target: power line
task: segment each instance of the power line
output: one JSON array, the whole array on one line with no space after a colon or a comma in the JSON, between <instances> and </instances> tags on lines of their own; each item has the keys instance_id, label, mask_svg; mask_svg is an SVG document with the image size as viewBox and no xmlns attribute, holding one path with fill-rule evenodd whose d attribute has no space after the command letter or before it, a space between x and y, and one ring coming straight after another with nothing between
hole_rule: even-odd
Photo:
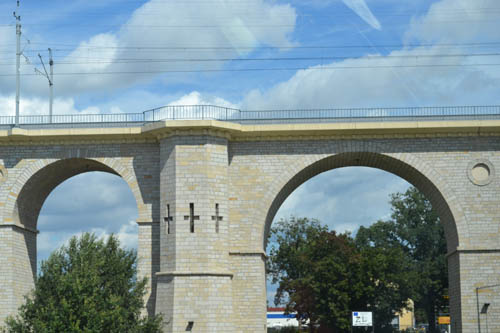
<instances>
[{"instance_id":1,"label":"power line","mask_svg":"<svg viewBox=\"0 0 500 333\"><path fill-rule=\"evenodd\" d=\"M30 27L39 27L50 26L58 28L70 26L73 27L91 27L114 28L120 28L124 27L131 28L144 28L161 30L176 29L188 29L192 30L207 29L234 28L242 29L253 28L294 28L298 27L299 23L289 24L248 24L248 23L240 25L222 24L207 24L199 25L187 23L185 24L156 25L152 24L127 24L119 23L115 24L81 23L70 22L72 23L59 23L55 25L51 23L28 23L23 25ZM478 19L458 17L456 19L438 20L431 20L425 23L428 25L433 25L447 23L460 23L471 22L492 23L498 23L500 18L491 19L477 18ZM319 26L331 26L333 23L320 23L316 22L310 25ZM0 24L0 27L9 27L14 26L14 24Z\"/></svg>"},{"instance_id":2,"label":"power line","mask_svg":"<svg viewBox=\"0 0 500 333\"><path fill-rule=\"evenodd\" d=\"M480 14L493 15L500 13L500 8L486 8L484 9L458 10L448 10L440 12L434 11L433 14L441 14L440 18L461 18L464 16L471 16ZM335 18L346 18L356 14L351 11L346 9L345 12L337 12L334 14L312 14L296 13L295 17L298 18L311 18L309 17L330 19ZM373 14L378 17L411 17L415 16L415 12L405 12L397 11L393 12L387 11L378 11ZM97 12L87 12L78 14L78 18L82 19L92 17L108 16L111 15L116 14L116 10L112 11L106 11L100 10ZM146 10L140 10L140 12L134 11L134 17L141 17L145 16L150 17L164 17L163 14L158 13L158 10L144 11ZM261 9L256 7L256 10L252 11L252 9L247 7L245 11L237 12L231 9L229 9L232 15L238 14L241 15L245 15L245 19L252 18L252 12L257 13L257 11L261 12ZM197 16L191 15L187 15L185 16L176 16L176 19L183 18L195 19L198 18L207 18L206 14ZM235 16L227 15L220 15L218 16L209 16L213 19L225 19L232 18ZM37 18L52 17L51 15L44 15L39 13L39 11L31 11L37 14ZM275 15L272 17L290 17L287 15ZM254 18L261 19L258 15ZM4 16L6 18L9 16Z\"/></svg>"},{"instance_id":3,"label":"power line","mask_svg":"<svg viewBox=\"0 0 500 333\"><path fill-rule=\"evenodd\" d=\"M278 50L317 49L348 49L371 48L375 47L382 48L405 48L428 47L477 47L500 46L500 41L498 42L482 42L460 43L443 43L435 44L431 43L409 44L390 44L368 45L363 44L351 45L312 45L296 46L290 45L268 46L249 46L245 45L223 46L193 46L191 45L165 46L88 46L82 47L78 44L54 43L55 46L70 47L78 47L83 50L156 50L233 50L237 49L242 50L248 50L271 49ZM75 50L72 48L57 48L52 51L62 52ZM31 42L31 45L46 45L45 43L37 42ZM4 44L4 46L14 46L11 44ZM31 52L38 52L41 50L31 50Z\"/></svg>"},{"instance_id":4,"label":"power line","mask_svg":"<svg viewBox=\"0 0 500 333\"><path fill-rule=\"evenodd\" d=\"M439 58L455 58L478 57L491 57L500 56L500 53L492 53L470 54L432 54L428 55L424 54L406 55L390 55L386 56L382 55L371 55L360 57L334 56L308 57L277 57L255 58L169 58L165 59L145 58L136 58L105 60L100 60L96 58L87 58L95 61L82 61L78 62L72 61L59 61L58 64L69 65L100 64L122 64L145 63L194 62L240 62L263 61L297 61L330 60L346 60L351 59L374 60L405 59ZM0 63L1 66L10 66L14 63Z\"/></svg>"},{"instance_id":5,"label":"power line","mask_svg":"<svg viewBox=\"0 0 500 333\"><path fill-rule=\"evenodd\" d=\"M230 69L208 69L186 70L165 70L143 71L120 71L98 72L67 72L55 73L53 74L59 76L96 75L127 75L150 74L175 73L204 73L227 72L254 72L258 71L262 72L267 71L287 71L310 70L332 70L355 69L376 69L399 68L446 68L469 67L493 67L500 66L500 63L480 63L476 64L433 64L411 65L392 65L370 66L326 66L304 67L263 68ZM10 77L17 74L0 74L0 77ZM20 74L23 76L34 76L38 74Z\"/></svg>"}]
</instances>

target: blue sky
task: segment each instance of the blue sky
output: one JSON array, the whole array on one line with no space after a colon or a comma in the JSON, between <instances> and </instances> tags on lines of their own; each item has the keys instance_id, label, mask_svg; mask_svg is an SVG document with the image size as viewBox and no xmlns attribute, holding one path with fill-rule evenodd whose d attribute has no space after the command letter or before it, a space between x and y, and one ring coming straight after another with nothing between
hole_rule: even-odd
<instances>
[{"instance_id":1,"label":"blue sky","mask_svg":"<svg viewBox=\"0 0 500 333\"><path fill-rule=\"evenodd\" d=\"M23 26L23 48L29 64L23 58L23 69L21 113L26 114L48 114L48 83L43 76L33 76L35 67L41 68L37 55L41 53L47 62L47 47L54 49L55 69L55 100L54 113L104 113L137 112L162 105L208 103L251 109L427 105L495 104L497 100L497 87L500 76L499 7L497 0L412 0L303 0L299 1L243 0L158 0L48 1L21 0L21 12ZM16 0L7 0L0 3L0 114L14 114L15 21L12 15Z\"/></svg>"},{"instance_id":2,"label":"blue sky","mask_svg":"<svg viewBox=\"0 0 500 333\"><path fill-rule=\"evenodd\" d=\"M212 104L249 110L274 109L405 106L484 105L498 104L500 79L500 5L497 0L160 0L42 1L20 0L23 27L22 48L21 114L48 114L48 84L46 78L34 74L34 68L42 69L38 53L48 62L48 47L54 51L54 113L129 113L171 104ZM100 174L85 174L70 179L55 190L44 205L39 221L39 257L43 258L53 249L75 233L92 230L100 234L118 233L124 244L136 247L135 203L125 183L118 177ZM347 168L319 175L296 190L283 205L276 218L292 214L316 217L340 231L351 230L389 214L388 193L405 190L408 185L397 177L371 169ZM14 115L15 105L15 21L11 13L16 9L16 0L0 1L0 115Z\"/></svg>"}]
</instances>

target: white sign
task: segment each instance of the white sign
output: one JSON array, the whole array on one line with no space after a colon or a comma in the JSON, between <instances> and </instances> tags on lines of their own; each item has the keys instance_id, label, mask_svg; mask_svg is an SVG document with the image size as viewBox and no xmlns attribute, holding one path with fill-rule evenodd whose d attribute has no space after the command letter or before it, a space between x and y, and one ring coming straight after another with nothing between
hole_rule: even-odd
<instances>
[{"instance_id":1,"label":"white sign","mask_svg":"<svg viewBox=\"0 0 500 333\"><path fill-rule=\"evenodd\" d=\"M353 327L354 326L361 326L365 327L369 326L373 326L372 319L372 312L352 312Z\"/></svg>"}]
</instances>

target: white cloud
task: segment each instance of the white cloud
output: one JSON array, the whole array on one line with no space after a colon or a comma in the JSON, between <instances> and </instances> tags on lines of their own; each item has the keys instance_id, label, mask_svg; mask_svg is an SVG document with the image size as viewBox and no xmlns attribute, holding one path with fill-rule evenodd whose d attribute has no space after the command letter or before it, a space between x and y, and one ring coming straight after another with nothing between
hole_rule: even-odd
<instances>
[{"instance_id":1,"label":"white cloud","mask_svg":"<svg viewBox=\"0 0 500 333\"><path fill-rule=\"evenodd\" d=\"M55 90L58 95L67 96L88 91L108 91L129 86L134 83L147 82L157 75L157 71L190 70L221 67L224 62L188 61L179 61L175 59L212 58L233 58L252 51L252 47L261 45L282 46L286 47L293 44L290 38L295 26L296 16L295 9L286 4L279 4L265 0L248 0L244 2L216 0L218 4L214 5L213 1L203 1L198 3L150 0L135 11L116 33L109 32L99 34L81 42L77 48L66 57L55 62L55 73L124 72L144 72L140 74L121 74L65 76L56 75L54 79ZM35 76L22 80L23 93L28 95L45 93L47 89L47 79ZM12 92L15 86L12 82L14 77L1 77L0 84L1 90ZM123 59L148 58L148 62L132 63ZM32 66L23 66L23 73L32 73ZM11 29L2 29L0 36L7 35L7 31L13 36ZM160 49L163 47L181 47L178 49ZM12 65L8 70L13 74L16 70ZM188 47L200 47L203 49L193 50Z\"/></svg>"},{"instance_id":2,"label":"white cloud","mask_svg":"<svg viewBox=\"0 0 500 333\"><path fill-rule=\"evenodd\" d=\"M67 98L54 98L53 111L54 115L61 114L98 114L102 112L102 109L96 106L92 106L80 109L76 107L74 99L69 97ZM31 97L29 98L21 98L20 103L20 115L49 115L49 100L36 97ZM11 116L15 115L15 95L5 96L0 95L0 115L5 116ZM110 111L118 112L120 109L116 107Z\"/></svg>"},{"instance_id":3,"label":"white cloud","mask_svg":"<svg viewBox=\"0 0 500 333\"><path fill-rule=\"evenodd\" d=\"M423 46L392 51L387 57L378 53L331 63L323 66L315 66L297 72L291 78L272 87L267 91L253 90L245 97L241 108L248 109L358 107L424 105L462 105L493 104L497 103L497 88L500 83L500 67L469 66L473 64L493 62L491 57L441 57L442 54L465 54L478 52L464 44L473 41L498 40L500 36L498 21L492 22L490 13L483 8L491 8L496 6L496 0L467 1L457 0L443 0L432 6L428 14L413 21L405 36L407 42L420 43L436 42L433 47ZM443 23L445 13L452 13L452 18Z\"/></svg>"},{"instance_id":4,"label":"white cloud","mask_svg":"<svg viewBox=\"0 0 500 333\"><path fill-rule=\"evenodd\" d=\"M58 249L67 244L72 237L79 237L86 232L94 233L98 238L102 239L102 238L106 239L113 233L118 239L122 248L137 250L138 240L138 227L136 221L129 221L128 223L123 225L117 232L113 232L105 228L92 228L88 230L76 230L73 232L49 231L42 232L38 235L37 242L37 261L40 262L47 259L48 257L53 251Z\"/></svg>"},{"instance_id":5,"label":"white cloud","mask_svg":"<svg viewBox=\"0 0 500 333\"><path fill-rule=\"evenodd\" d=\"M354 232L362 225L367 226L381 219L385 219L390 215L389 194L399 192L404 192L410 184L397 176L381 170L362 167L349 167L328 171L314 177L297 188L284 202L275 216L274 221L294 215L302 217L315 218L338 232Z\"/></svg>"},{"instance_id":6,"label":"white cloud","mask_svg":"<svg viewBox=\"0 0 500 333\"><path fill-rule=\"evenodd\" d=\"M169 103L169 105L212 105L230 108L237 108L238 106L234 104L219 97L213 96L203 96L199 91L194 91L190 93L181 97L180 98Z\"/></svg>"},{"instance_id":7,"label":"white cloud","mask_svg":"<svg viewBox=\"0 0 500 333\"><path fill-rule=\"evenodd\" d=\"M441 0L431 5L429 11L424 15L413 20L406 34L407 41L416 40L426 42L460 42L465 43L469 42L496 41L500 35L500 30L498 27L498 12L490 9L498 8L498 0Z\"/></svg>"}]
</instances>

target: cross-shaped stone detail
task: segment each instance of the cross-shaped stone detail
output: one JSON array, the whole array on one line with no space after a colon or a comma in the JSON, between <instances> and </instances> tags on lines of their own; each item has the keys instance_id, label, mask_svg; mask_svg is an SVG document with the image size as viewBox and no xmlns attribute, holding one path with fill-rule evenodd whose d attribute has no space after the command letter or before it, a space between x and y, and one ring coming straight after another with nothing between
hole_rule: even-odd
<instances>
[{"instance_id":1,"label":"cross-shaped stone detail","mask_svg":"<svg viewBox=\"0 0 500 333\"><path fill-rule=\"evenodd\" d=\"M165 223L166 221L167 229L167 234L170 234L170 222L174 221L173 220L173 218L170 213L170 206L171 205L167 204L167 217L164 218Z\"/></svg>"},{"instance_id":2,"label":"cross-shaped stone detail","mask_svg":"<svg viewBox=\"0 0 500 333\"><path fill-rule=\"evenodd\" d=\"M200 218L199 216L195 216L194 213L194 203L190 203L190 215L184 217L185 220L190 220L190 229L191 233L194 233L194 222L195 220L199 220Z\"/></svg>"},{"instance_id":3,"label":"cross-shaped stone detail","mask_svg":"<svg viewBox=\"0 0 500 333\"><path fill-rule=\"evenodd\" d=\"M219 204L216 204L215 207L215 216L212 216L212 220L216 221L215 222L216 229L216 233L220 232L219 231L219 222L223 220L223 217L219 215Z\"/></svg>"}]
</instances>

